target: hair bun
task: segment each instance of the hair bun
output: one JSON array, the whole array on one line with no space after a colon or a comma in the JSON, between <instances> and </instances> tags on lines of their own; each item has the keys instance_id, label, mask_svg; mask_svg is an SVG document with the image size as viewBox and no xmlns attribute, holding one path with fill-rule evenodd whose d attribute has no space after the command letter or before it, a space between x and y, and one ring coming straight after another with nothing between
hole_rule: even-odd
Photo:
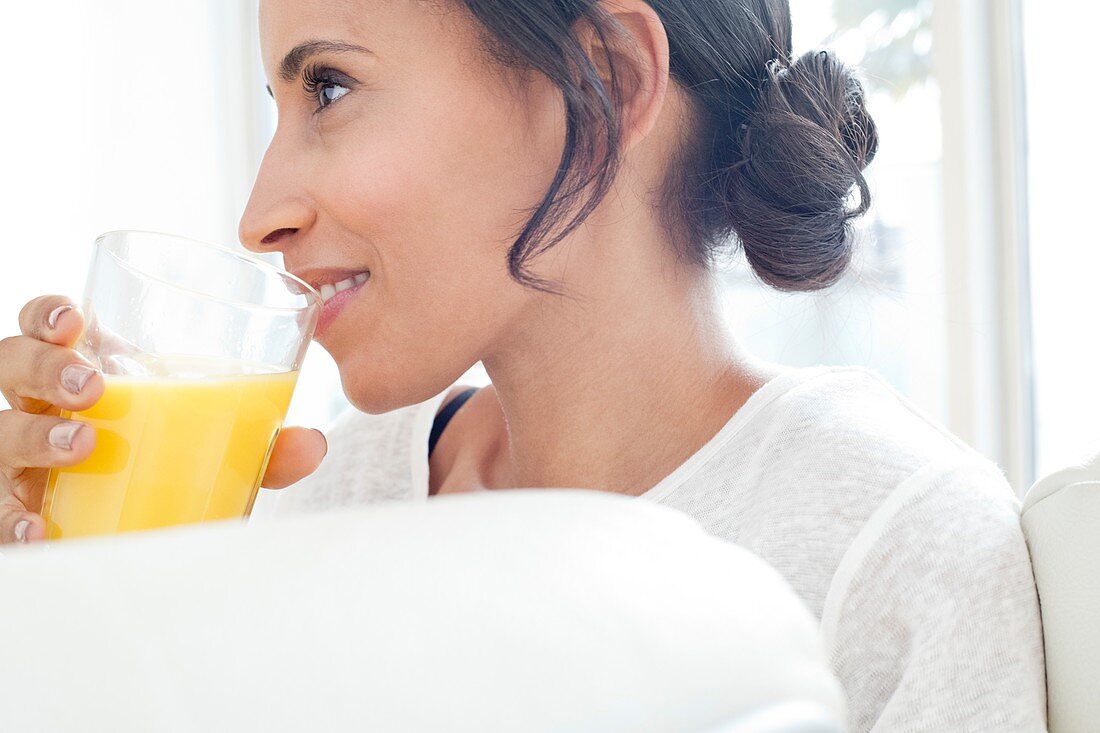
<instances>
[{"instance_id":1,"label":"hair bun","mask_svg":"<svg viewBox=\"0 0 1100 733\"><path fill-rule=\"evenodd\" d=\"M878 144L877 130L865 106L863 86L850 70L830 52L818 51L805 54L788 67L772 62L758 101L736 133L739 161L733 164L729 181L730 222L745 250L746 256L757 275L774 288L789 291L820 290L833 284L845 273L852 256L850 220L865 213L870 205L870 193L862 171L874 158ZM859 190L859 204L849 207L849 199L853 187Z\"/></svg>"}]
</instances>

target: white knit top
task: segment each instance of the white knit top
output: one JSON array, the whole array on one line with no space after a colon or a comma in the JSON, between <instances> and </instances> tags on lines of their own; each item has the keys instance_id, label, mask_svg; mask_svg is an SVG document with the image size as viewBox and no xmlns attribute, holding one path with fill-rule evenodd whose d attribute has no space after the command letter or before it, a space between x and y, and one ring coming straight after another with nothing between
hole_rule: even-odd
<instances>
[{"instance_id":1,"label":"white knit top","mask_svg":"<svg viewBox=\"0 0 1100 733\"><path fill-rule=\"evenodd\" d=\"M851 731L1044 731L1046 702L1042 637L1037 594L1019 518L1020 503L999 468L934 421L875 372L862 367L815 366L787 370L761 387L700 450L641 497L686 512L713 534L751 549L782 573L818 618L833 667L847 693ZM392 500L425 501L428 497L428 434L446 391L426 401L378 416L346 410L326 431L330 449L317 473L280 493L272 510L275 515Z\"/></svg>"}]
</instances>

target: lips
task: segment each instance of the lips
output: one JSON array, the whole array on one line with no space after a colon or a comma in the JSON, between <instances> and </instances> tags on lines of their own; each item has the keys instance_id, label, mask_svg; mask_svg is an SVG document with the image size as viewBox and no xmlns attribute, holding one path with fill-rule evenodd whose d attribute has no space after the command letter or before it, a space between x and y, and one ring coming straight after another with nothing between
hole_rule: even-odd
<instances>
[{"instance_id":1,"label":"lips","mask_svg":"<svg viewBox=\"0 0 1100 733\"><path fill-rule=\"evenodd\" d=\"M340 290L336 290L336 285L327 284L322 286L322 297L325 301L318 323L315 338L320 338L329 328L346 306L361 293L368 288L369 274L368 277L360 277L358 284L353 284Z\"/></svg>"}]
</instances>

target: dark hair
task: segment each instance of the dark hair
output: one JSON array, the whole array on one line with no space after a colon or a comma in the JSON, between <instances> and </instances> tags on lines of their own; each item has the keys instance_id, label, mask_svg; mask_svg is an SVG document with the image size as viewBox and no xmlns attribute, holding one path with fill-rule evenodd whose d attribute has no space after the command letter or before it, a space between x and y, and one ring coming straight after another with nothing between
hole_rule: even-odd
<instances>
[{"instance_id":1,"label":"dark hair","mask_svg":"<svg viewBox=\"0 0 1100 733\"><path fill-rule=\"evenodd\" d=\"M788 292L827 289L844 275L853 254L849 221L870 208L870 193L862 172L878 150L877 130L865 107L863 86L833 54L820 50L792 59L790 10L787 0L648 0L666 28L670 49L670 77L689 95L695 127L678 161L671 167L663 195L667 227L687 240L677 244L677 255L709 267L732 234L737 236L756 275L774 288ZM604 198L618 171L619 123L618 106L619 78L610 54L606 60L611 83L606 85L575 34L579 23L587 23L609 49L619 36L615 22L592 0L465 0L465 4L486 31L488 50L502 63L540 71L562 90L566 117L565 145L557 175L509 251L509 271L517 281L547 292L558 292L553 285L524 271L524 265L576 229ZM860 191L857 205L848 201L853 189Z\"/></svg>"}]
</instances>

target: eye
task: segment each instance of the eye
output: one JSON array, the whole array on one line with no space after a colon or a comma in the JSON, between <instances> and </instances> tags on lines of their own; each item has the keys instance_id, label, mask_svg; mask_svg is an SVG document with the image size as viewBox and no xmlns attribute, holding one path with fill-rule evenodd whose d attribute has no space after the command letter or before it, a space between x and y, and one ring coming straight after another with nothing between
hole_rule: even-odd
<instances>
[{"instance_id":1,"label":"eye","mask_svg":"<svg viewBox=\"0 0 1100 733\"><path fill-rule=\"evenodd\" d=\"M350 92L353 82L349 77L333 69L327 68L319 68L311 66L306 68L303 72L303 86L306 96L312 101L317 103L319 111L329 106Z\"/></svg>"},{"instance_id":2,"label":"eye","mask_svg":"<svg viewBox=\"0 0 1100 733\"><path fill-rule=\"evenodd\" d=\"M350 91L350 89L334 83L324 85L321 89L320 98L321 106L324 107L339 99Z\"/></svg>"}]
</instances>

